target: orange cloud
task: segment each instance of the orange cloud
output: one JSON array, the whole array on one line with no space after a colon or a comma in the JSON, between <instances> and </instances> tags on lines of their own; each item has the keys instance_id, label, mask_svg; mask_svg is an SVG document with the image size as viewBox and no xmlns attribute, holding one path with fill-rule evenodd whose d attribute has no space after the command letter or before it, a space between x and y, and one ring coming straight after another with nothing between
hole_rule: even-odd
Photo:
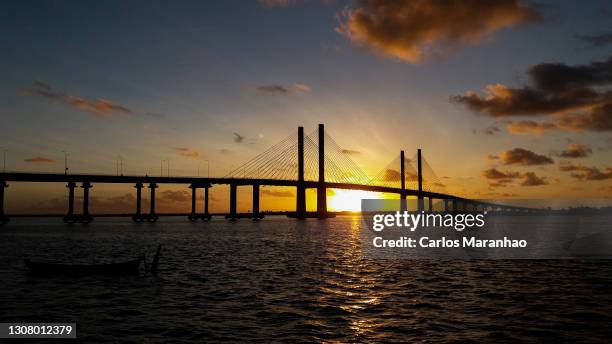
<instances>
[{"instance_id":1,"label":"orange cloud","mask_svg":"<svg viewBox=\"0 0 612 344\"><path fill-rule=\"evenodd\" d=\"M371 49L384 55L412 63L420 61L425 55L437 50L444 50L462 45L478 43L500 29L512 27L524 22L538 19L539 15L536 10L521 3L517 0L482 1L478 0L450 0L446 1L422 0L361 0L356 7L348 7L343 13L343 21L336 30L358 45Z\"/></svg>"},{"instance_id":2,"label":"orange cloud","mask_svg":"<svg viewBox=\"0 0 612 344\"><path fill-rule=\"evenodd\" d=\"M54 89L47 83L42 81L41 81L35 81L34 88L26 90L26 93L38 95L51 101L58 102L78 110L85 111L99 117L109 117L116 114L133 115L132 111L126 107L118 104L110 100L102 98L93 100L89 100L76 96L65 94Z\"/></svg>"},{"instance_id":3,"label":"orange cloud","mask_svg":"<svg viewBox=\"0 0 612 344\"><path fill-rule=\"evenodd\" d=\"M589 156L592 152L592 149L588 145L576 143L569 144L567 148L556 155L566 158L581 158Z\"/></svg>"},{"instance_id":4,"label":"orange cloud","mask_svg":"<svg viewBox=\"0 0 612 344\"><path fill-rule=\"evenodd\" d=\"M197 158L200 156L200 152L198 150L184 147L176 147L172 149L179 155L190 158Z\"/></svg>"},{"instance_id":5,"label":"orange cloud","mask_svg":"<svg viewBox=\"0 0 612 344\"><path fill-rule=\"evenodd\" d=\"M557 125L553 123L547 122L525 121L509 121L506 127L508 131L513 134L533 134L540 135L548 131L552 130L557 129Z\"/></svg>"},{"instance_id":6,"label":"orange cloud","mask_svg":"<svg viewBox=\"0 0 612 344\"><path fill-rule=\"evenodd\" d=\"M50 158L39 156L23 160L29 163L54 163L57 161L55 160Z\"/></svg>"}]
</instances>

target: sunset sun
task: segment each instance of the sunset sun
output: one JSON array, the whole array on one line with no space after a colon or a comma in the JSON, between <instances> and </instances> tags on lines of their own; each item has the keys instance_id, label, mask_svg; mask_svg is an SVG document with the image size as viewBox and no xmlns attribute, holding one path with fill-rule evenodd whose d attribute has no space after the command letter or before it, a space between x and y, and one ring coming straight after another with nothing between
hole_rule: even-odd
<instances>
[{"instance_id":1,"label":"sunset sun","mask_svg":"<svg viewBox=\"0 0 612 344\"><path fill-rule=\"evenodd\" d=\"M334 189L334 194L328 197L328 207L333 211L346 211L357 212L361 211L361 199L369 199L378 198L377 193L365 191L357 190L350 190Z\"/></svg>"}]
</instances>

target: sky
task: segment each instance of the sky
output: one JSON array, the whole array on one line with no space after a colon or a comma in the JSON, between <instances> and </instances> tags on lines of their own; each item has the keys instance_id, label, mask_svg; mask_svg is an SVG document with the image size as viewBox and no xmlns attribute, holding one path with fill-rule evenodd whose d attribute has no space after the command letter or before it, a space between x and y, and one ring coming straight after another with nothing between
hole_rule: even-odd
<instances>
[{"instance_id":1,"label":"sky","mask_svg":"<svg viewBox=\"0 0 612 344\"><path fill-rule=\"evenodd\" d=\"M375 175L405 150L410 159L419 147L448 193L477 198L608 198L612 193L612 90L612 5L605 1L422 1L245 0L241 1L146 2L8 1L0 14L0 120L1 145L9 171L63 172L66 151L70 172L115 174L120 156L124 174L158 175L162 164L169 164L171 175L192 176L210 169L211 176L223 176L303 126L308 134L323 122L328 133L367 174ZM7 211L54 211L65 208L65 186L12 184L7 190ZM92 194L99 209L119 210L132 206L133 189L120 186L97 186ZM291 207L293 190L273 189L263 194L262 209ZM190 198L183 186L168 186L161 203L168 210L183 209ZM226 209L227 189L216 186L212 208ZM248 189L241 193L239 208L249 210Z\"/></svg>"}]
</instances>

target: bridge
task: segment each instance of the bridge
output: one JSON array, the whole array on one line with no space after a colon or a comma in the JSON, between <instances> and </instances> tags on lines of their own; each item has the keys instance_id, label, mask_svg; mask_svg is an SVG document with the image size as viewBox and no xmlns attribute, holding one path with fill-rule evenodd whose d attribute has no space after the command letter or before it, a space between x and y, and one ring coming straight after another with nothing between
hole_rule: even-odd
<instances>
[{"instance_id":1,"label":"bridge","mask_svg":"<svg viewBox=\"0 0 612 344\"><path fill-rule=\"evenodd\" d=\"M231 220L242 218L262 219L265 213L260 210L260 187L267 186L295 187L296 191L296 202L295 211L283 212L289 216L300 219L311 218L327 218L335 215L327 210L327 189L358 190L394 194L404 200L408 197L416 197L418 211L434 211L434 200L441 200L443 205L440 211L474 211L488 209L498 211L534 211L529 208L495 204L473 200L448 194L418 148L415 159L407 159L403 151L372 178L368 177L341 147L325 132L323 124L319 124L318 129L306 136L302 126L294 133L223 177L135 176L91 174L70 174L11 172L0 173L0 223L8 223L9 217L4 211L4 194L9 182L44 182L65 183L68 190L67 212L63 218L66 223L82 222L86 223L94 220L89 208L90 190L94 184L110 183L121 184L133 184L136 191L136 202L132 220L138 222L145 221L156 222L160 215L156 211L156 190L159 184L183 184L191 188L191 211L188 216L191 221L211 219L212 215L209 211L209 189L215 185L230 185L229 213L222 215ZM237 195L239 186L252 186L252 212L246 214L237 212ZM316 212L306 211L306 189L316 189ZM83 193L82 211L78 214L75 210L75 193L79 183ZM142 197L143 187L149 190L149 210L146 214L142 210ZM197 192L200 188L204 190L204 207L200 213L196 208ZM416 159L416 167L412 166ZM405 210L406 202L402 206Z\"/></svg>"}]
</instances>

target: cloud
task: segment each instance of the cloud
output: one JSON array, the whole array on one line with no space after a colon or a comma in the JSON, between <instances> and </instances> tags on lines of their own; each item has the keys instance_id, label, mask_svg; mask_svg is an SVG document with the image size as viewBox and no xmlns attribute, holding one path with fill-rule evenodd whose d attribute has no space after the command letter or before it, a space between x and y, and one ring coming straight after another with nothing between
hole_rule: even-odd
<instances>
[{"instance_id":1,"label":"cloud","mask_svg":"<svg viewBox=\"0 0 612 344\"><path fill-rule=\"evenodd\" d=\"M595 47L601 47L612 44L612 32L603 32L603 33L584 35L578 36L579 39L589 44L590 46Z\"/></svg>"},{"instance_id":2,"label":"cloud","mask_svg":"<svg viewBox=\"0 0 612 344\"><path fill-rule=\"evenodd\" d=\"M181 203L186 202L191 200L191 194L186 190L164 190L161 194L164 199L173 202Z\"/></svg>"},{"instance_id":3,"label":"cloud","mask_svg":"<svg viewBox=\"0 0 612 344\"><path fill-rule=\"evenodd\" d=\"M242 143L244 141L245 137L235 132L233 134L233 139L235 143Z\"/></svg>"},{"instance_id":4,"label":"cloud","mask_svg":"<svg viewBox=\"0 0 612 344\"><path fill-rule=\"evenodd\" d=\"M179 155L190 158L197 158L200 156L200 152L198 150L190 148L182 147L174 147L173 150Z\"/></svg>"},{"instance_id":5,"label":"cloud","mask_svg":"<svg viewBox=\"0 0 612 344\"><path fill-rule=\"evenodd\" d=\"M521 179L520 186L533 186L546 185L547 183L546 177L539 177L533 172L527 172L523 174L518 172L514 172L506 171L507 172L500 171L494 168L486 170L482 172L482 176L486 179L488 183L491 188L496 187L504 187L513 184L517 180Z\"/></svg>"},{"instance_id":6,"label":"cloud","mask_svg":"<svg viewBox=\"0 0 612 344\"><path fill-rule=\"evenodd\" d=\"M560 63L544 63L532 66L527 72L531 84L522 87L514 88L499 84L487 85L484 97L472 91L463 94L450 97L450 101L464 105L472 111L496 118L514 116L553 116L554 121L553 125L557 128L569 131L612 131L612 91L604 88L612 84L612 56L606 60L593 62L589 64L571 66ZM519 130L529 127L538 130L545 130L555 128L550 124L543 124L539 125L522 123L521 125L510 127Z\"/></svg>"},{"instance_id":7,"label":"cloud","mask_svg":"<svg viewBox=\"0 0 612 344\"><path fill-rule=\"evenodd\" d=\"M523 180L520 185L523 186L537 186L544 185L548 184L546 180L546 177L538 177L535 173L531 172L526 172L523 176Z\"/></svg>"},{"instance_id":8,"label":"cloud","mask_svg":"<svg viewBox=\"0 0 612 344\"><path fill-rule=\"evenodd\" d=\"M280 191L281 190L274 190L264 189L259 192L263 195L267 195L277 197L293 197L294 195L294 193L288 190L284 190Z\"/></svg>"},{"instance_id":9,"label":"cloud","mask_svg":"<svg viewBox=\"0 0 612 344\"><path fill-rule=\"evenodd\" d=\"M258 93L265 94L270 94L291 95L310 92L311 88L307 84L301 83L296 83L290 86L275 84L253 85L248 88Z\"/></svg>"},{"instance_id":10,"label":"cloud","mask_svg":"<svg viewBox=\"0 0 612 344\"><path fill-rule=\"evenodd\" d=\"M559 170L566 172L572 172L569 176L578 180L596 181L600 181L607 180L612 178L612 168L606 167L603 172L599 168L593 167L589 167L581 165L575 165L569 162L566 162L559 165Z\"/></svg>"},{"instance_id":11,"label":"cloud","mask_svg":"<svg viewBox=\"0 0 612 344\"><path fill-rule=\"evenodd\" d=\"M489 37L498 30L515 26L521 23L537 19L539 15L536 10L515 0L484 1L476 0L360 0L356 6L347 8L343 11L337 31L359 46L367 48L386 56L412 63L419 62L425 56L437 51L443 51L463 45L473 45Z\"/></svg>"},{"instance_id":12,"label":"cloud","mask_svg":"<svg viewBox=\"0 0 612 344\"><path fill-rule=\"evenodd\" d=\"M494 154L488 154L486 158L488 159L486 160L499 160L499 156Z\"/></svg>"},{"instance_id":13,"label":"cloud","mask_svg":"<svg viewBox=\"0 0 612 344\"><path fill-rule=\"evenodd\" d=\"M498 180L519 178L521 176L520 173L516 172L504 172L500 171L495 168L491 168L486 170L482 172L483 177L487 179Z\"/></svg>"},{"instance_id":14,"label":"cloud","mask_svg":"<svg viewBox=\"0 0 612 344\"><path fill-rule=\"evenodd\" d=\"M474 132L476 133L480 133L491 136L501 132L501 129L498 127L493 125L488 127L487 127L477 131Z\"/></svg>"},{"instance_id":15,"label":"cloud","mask_svg":"<svg viewBox=\"0 0 612 344\"><path fill-rule=\"evenodd\" d=\"M29 163L54 163L57 161L55 160L50 158L39 156L23 160Z\"/></svg>"},{"instance_id":16,"label":"cloud","mask_svg":"<svg viewBox=\"0 0 612 344\"><path fill-rule=\"evenodd\" d=\"M352 155L361 154L361 152L357 150L347 149L343 149L340 151L344 154L348 155Z\"/></svg>"},{"instance_id":17,"label":"cloud","mask_svg":"<svg viewBox=\"0 0 612 344\"><path fill-rule=\"evenodd\" d=\"M118 104L110 100L102 98L91 100L86 99L76 96L65 94L54 89L47 83L43 81L35 81L33 89L27 89L25 93L39 96L51 101L60 103L75 109L88 112L97 117L110 117L118 114L121 115L133 115L132 111L126 107Z\"/></svg>"},{"instance_id":18,"label":"cloud","mask_svg":"<svg viewBox=\"0 0 612 344\"><path fill-rule=\"evenodd\" d=\"M503 172L493 168L486 170L482 172L482 176L486 179L490 187L503 187L507 185L507 184L511 184L514 180L521 177L521 174L517 172L508 172L510 171Z\"/></svg>"},{"instance_id":19,"label":"cloud","mask_svg":"<svg viewBox=\"0 0 612 344\"><path fill-rule=\"evenodd\" d=\"M533 134L540 135L548 131L552 130L557 129L557 125L553 123L548 122L526 121L509 121L506 126L508 132L514 134Z\"/></svg>"},{"instance_id":20,"label":"cloud","mask_svg":"<svg viewBox=\"0 0 612 344\"><path fill-rule=\"evenodd\" d=\"M533 165L541 165L552 164L554 161L549 157L544 155L540 155L528 150L521 148L514 148L514 149L503 152L498 155L504 165L522 165L526 166Z\"/></svg>"},{"instance_id":21,"label":"cloud","mask_svg":"<svg viewBox=\"0 0 612 344\"><path fill-rule=\"evenodd\" d=\"M592 149L587 145L582 144L578 143L569 144L567 148L556 155L566 158L581 158L586 157L592 154Z\"/></svg>"}]
</instances>

